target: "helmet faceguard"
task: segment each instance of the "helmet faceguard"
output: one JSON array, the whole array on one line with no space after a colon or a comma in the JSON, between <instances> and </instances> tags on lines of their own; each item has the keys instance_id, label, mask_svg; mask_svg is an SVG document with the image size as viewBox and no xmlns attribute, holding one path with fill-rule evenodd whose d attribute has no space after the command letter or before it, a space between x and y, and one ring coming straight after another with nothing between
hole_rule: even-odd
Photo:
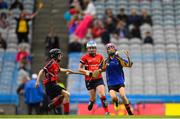
<instances>
[{"instance_id":1,"label":"helmet faceguard","mask_svg":"<svg viewBox=\"0 0 180 119\"><path fill-rule=\"evenodd\" d=\"M109 56L114 56L115 55L117 50L115 45L111 43L108 43L106 46L107 52Z\"/></svg>"},{"instance_id":2,"label":"helmet faceguard","mask_svg":"<svg viewBox=\"0 0 180 119\"><path fill-rule=\"evenodd\" d=\"M91 40L87 42L86 47L89 54L93 56L96 54L96 49L97 51L96 47L97 45L95 41L93 40Z\"/></svg>"}]
</instances>

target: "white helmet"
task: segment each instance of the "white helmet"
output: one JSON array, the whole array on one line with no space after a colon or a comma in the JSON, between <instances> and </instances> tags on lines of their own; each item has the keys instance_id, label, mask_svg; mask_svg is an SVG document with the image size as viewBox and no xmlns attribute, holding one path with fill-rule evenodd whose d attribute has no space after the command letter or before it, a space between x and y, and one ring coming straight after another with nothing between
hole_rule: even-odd
<instances>
[{"instance_id":1,"label":"white helmet","mask_svg":"<svg viewBox=\"0 0 180 119\"><path fill-rule=\"evenodd\" d=\"M91 40L87 42L86 46L87 48L90 47L96 47L97 45L95 41L93 40Z\"/></svg>"}]
</instances>

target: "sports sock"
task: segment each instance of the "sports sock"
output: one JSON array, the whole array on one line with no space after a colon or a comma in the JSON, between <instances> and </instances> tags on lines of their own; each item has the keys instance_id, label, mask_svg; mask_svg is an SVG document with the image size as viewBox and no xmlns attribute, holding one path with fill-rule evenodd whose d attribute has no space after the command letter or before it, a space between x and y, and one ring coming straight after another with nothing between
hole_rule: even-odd
<instances>
[{"instance_id":1,"label":"sports sock","mask_svg":"<svg viewBox=\"0 0 180 119\"><path fill-rule=\"evenodd\" d=\"M128 113L128 115L134 115L131 110L130 104L125 104L125 107Z\"/></svg>"},{"instance_id":2,"label":"sports sock","mask_svg":"<svg viewBox=\"0 0 180 119\"><path fill-rule=\"evenodd\" d=\"M88 104L88 110L91 111L93 107L95 101L91 101L91 99Z\"/></svg>"},{"instance_id":3,"label":"sports sock","mask_svg":"<svg viewBox=\"0 0 180 119\"><path fill-rule=\"evenodd\" d=\"M49 104L49 107L50 109L58 107L62 102L63 100L63 96L59 96L55 97L52 101L53 102Z\"/></svg>"},{"instance_id":4,"label":"sports sock","mask_svg":"<svg viewBox=\"0 0 180 119\"><path fill-rule=\"evenodd\" d=\"M117 110L119 110L119 102L117 97L115 98L113 98L112 101L114 105L114 109Z\"/></svg>"},{"instance_id":5,"label":"sports sock","mask_svg":"<svg viewBox=\"0 0 180 119\"><path fill-rule=\"evenodd\" d=\"M102 105L104 109L105 113L109 112L108 109L108 105L106 101L106 97L105 96L101 96L100 100L101 100Z\"/></svg>"},{"instance_id":6,"label":"sports sock","mask_svg":"<svg viewBox=\"0 0 180 119\"><path fill-rule=\"evenodd\" d=\"M70 102L66 103L63 104L64 108L64 114L67 114L65 115L69 114L69 103Z\"/></svg>"},{"instance_id":7,"label":"sports sock","mask_svg":"<svg viewBox=\"0 0 180 119\"><path fill-rule=\"evenodd\" d=\"M117 98L113 98L112 100L115 105L118 106L118 98L116 97Z\"/></svg>"}]
</instances>

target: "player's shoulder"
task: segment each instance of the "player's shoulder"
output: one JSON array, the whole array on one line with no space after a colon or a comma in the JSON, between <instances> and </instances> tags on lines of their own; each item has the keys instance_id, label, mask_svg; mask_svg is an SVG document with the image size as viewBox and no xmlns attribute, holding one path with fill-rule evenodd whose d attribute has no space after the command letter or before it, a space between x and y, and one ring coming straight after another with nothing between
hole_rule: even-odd
<instances>
[{"instance_id":1,"label":"player's shoulder","mask_svg":"<svg viewBox=\"0 0 180 119\"><path fill-rule=\"evenodd\" d=\"M98 57L102 57L103 59L103 56L101 54L97 53L96 56Z\"/></svg>"},{"instance_id":2,"label":"player's shoulder","mask_svg":"<svg viewBox=\"0 0 180 119\"><path fill-rule=\"evenodd\" d=\"M120 61L122 59L120 57L116 56L114 58L110 60L110 58L108 57L104 58L104 61L107 63L113 60L114 61Z\"/></svg>"},{"instance_id":3,"label":"player's shoulder","mask_svg":"<svg viewBox=\"0 0 180 119\"><path fill-rule=\"evenodd\" d=\"M47 61L46 64L47 65L54 63L53 62L53 60L51 59Z\"/></svg>"},{"instance_id":4,"label":"player's shoulder","mask_svg":"<svg viewBox=\"0 0 180 119\"><path fill-rule=\"evenodd\" d=\"M46 67L50 67L55 64L56 64L56 61L53 59L52 59L48 61L46 65Z\"/></svg>"},{"instance_id":5,"label":"player's shoulder","mask_svg":"<svg viewBox=\"0 0 180 119\"><path fill-rule=\"evenodd\" d=\"M82 58L87 58L88 57L88 53L85 53L85 54L80 57Z\"/></svg>"}]
</instances>

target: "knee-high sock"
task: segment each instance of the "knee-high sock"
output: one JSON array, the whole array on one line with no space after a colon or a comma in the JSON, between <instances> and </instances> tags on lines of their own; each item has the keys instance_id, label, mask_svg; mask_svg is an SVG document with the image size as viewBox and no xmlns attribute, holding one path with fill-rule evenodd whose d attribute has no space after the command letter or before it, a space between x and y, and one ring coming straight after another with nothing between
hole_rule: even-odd
<instances>
[{"instance_id":1,"label":"knee-high sock","mask_svg":"<svg viewBox=\"0 0 180 119\"><path fill-rule=\"evenodd\" d=\"M66 103L63 104L64 108L64 114L69 114L69 103L70 102Z\"/></svg>"},{"instance_id":2,"label":"knee-high sock","mask_svg":"<svg viewBox=\"0 0 180 119\"><path fill-rule=\"evenodd\" d=\"M129 115L133 115L133 113L132 113L130 104L125 104L125 107Z\"/></svg>"},{"instance_id":3,"label":"knee-high sock","mask_svg":"<svg viewBox=\"0 0 180 119\"><path fill-rule=\"evenodd\" d=\"M110 112L108 111L108 107L105 103L106 101L106 97L105 96L101 96L101 98L100 99L105 112Z\"/></svg>"},{"instance_id":4,"label":"knee-high sock","mask_svg":"<svg viewBox=\"0 0 180 119\"><path fill-rule=\"evenodd\" d=\"M114 103L118 103L118 98L116 97L117 98L113 98L112 101Z\"/></svg>"},{"instance_id":5,"label":"knee-high sock","mask_svg":"<svg viewBox=\"0 0 180 119\"><path fill-rule=\"evenodd\" d=\"M52 101L54 108L58 107L61 103L62 105L63 98L65 97L61 96L56 96L58 97L55 97Z\"/></svg>"}]
</instances>

